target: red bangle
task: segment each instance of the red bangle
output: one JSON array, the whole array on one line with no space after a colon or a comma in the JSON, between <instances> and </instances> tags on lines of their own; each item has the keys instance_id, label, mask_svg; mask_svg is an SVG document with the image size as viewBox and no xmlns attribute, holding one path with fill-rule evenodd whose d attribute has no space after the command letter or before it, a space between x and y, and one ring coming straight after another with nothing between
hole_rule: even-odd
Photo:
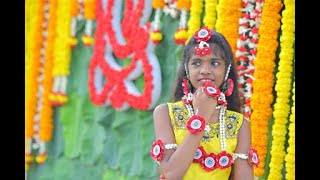
<instances>
[{"instance_id":1,"label":"red bangle","mask_svg":"<svg viewBox=\"0 0 320 180\"><path fill-rule=\"evenodd\" d=\"M187 128L189 132L193 134L197 134L204 130L205 128L205 119L202 117L198 115L194 115L192 116L191 116L189 120L187 122Z\"/></svg>"},{"instance_id":2,"label":"red bangle","mask_svg":"<svg viewBox=\"0 0 320 180\"><path fill-rule=\"evenodd\" d=\"M160 179L166 179L164 175L160 175Z\"/></svg>"}]
</instances>

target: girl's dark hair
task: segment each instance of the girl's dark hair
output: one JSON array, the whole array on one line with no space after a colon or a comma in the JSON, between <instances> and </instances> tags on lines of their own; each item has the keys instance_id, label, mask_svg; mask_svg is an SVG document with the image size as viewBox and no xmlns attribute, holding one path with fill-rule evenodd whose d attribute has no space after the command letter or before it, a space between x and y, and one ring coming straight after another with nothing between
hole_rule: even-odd
<instances>
[{"instance_id":1,"label":"girl's dark hair","mask_svg":"<svg viewBox=\"0 0 320 180\"><path fill-rule=\"evenodd\" d=\"M212 30L212 34L210 39L205 42L209 43L212 52L217 56L222 58L226 63L226 68L225 73L230 63L231 63L230 71L228 77L232 79L234 83L234 88L232 94L226 98L228 103L227 109L235 111L240 113L240 98L238 89L237 85L238 79L238 75L236 70L236 66L234 62L233 54L230 46L228 42L224 36L218 32ZM174 102L181 100L183 96L183 90L182 83L183 79L187 78L187 76L184 65L188 68L188 62L194 54L194 48L199 44L193 36L184 48L182 60L180 61L180 65L179 69L177 73L177 77L176 82L174 86L173 93L171 100ZM224 81L220 87L221 91L225 91L226 81ZM187 83L191 86L191 93L194 89L191 84L191 83Z\"/></svg>"}]
</instances>

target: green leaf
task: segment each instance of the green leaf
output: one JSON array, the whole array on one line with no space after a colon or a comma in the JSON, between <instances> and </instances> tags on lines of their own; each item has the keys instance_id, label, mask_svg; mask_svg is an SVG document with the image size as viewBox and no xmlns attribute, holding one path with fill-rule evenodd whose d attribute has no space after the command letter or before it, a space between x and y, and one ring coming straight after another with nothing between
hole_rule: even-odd
<instances>
[{"instance_id":1,"label":"green leaf","mask_svg":"<svg viewBox=\"0 0 320 180\"><path fill-rule=\"evenodd\" d=\"M80 150L81 146L80 141L80 132L82 128L82 113L83 107L82 105L85 99L83 98L78 97L75 93L71 93L69 96L69 101L65 105L61 107L60 111L61 115L61 121L63 126L64 144L64 154L69 158L74 158L79 156L80 154Z\"/></svg>"},{"instance_id":2,"label":"green leaf","mask_svg":"<svg viewBox=\"0 0 320 180\"><path fill-rule=\"evenodd\" d=\"M100 159L103 158L103 152L105 140L105 135L104 128L99 123L104 116L102 114L106 113L104 107L97 107L92 104L88 95L86 95L85 101L83 105L83 109L82 114L83 120L82 125L83 123L83 128L80 135L81 139L81 156L80 160L84 161L87 164L93 165L91 164L93 164Z\"/></svg>"}]
</instances>

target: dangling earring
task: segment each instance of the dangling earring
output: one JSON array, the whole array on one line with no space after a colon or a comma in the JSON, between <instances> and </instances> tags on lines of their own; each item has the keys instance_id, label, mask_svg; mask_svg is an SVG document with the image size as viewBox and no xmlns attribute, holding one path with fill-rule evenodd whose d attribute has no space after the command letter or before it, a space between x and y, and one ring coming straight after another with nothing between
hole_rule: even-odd
<instances>
[{"instance_id":1,"label":"dangling earring","mask_svg":"<svg viewBox=\"0 0 320 180\"><path fill-rule=\"evenodd\" d=\"M225 96L230 96L232 94L234 86L234 83L232 79L230 78L228 78L226 82L226 89Z\"/></svg>"}]
</instances>

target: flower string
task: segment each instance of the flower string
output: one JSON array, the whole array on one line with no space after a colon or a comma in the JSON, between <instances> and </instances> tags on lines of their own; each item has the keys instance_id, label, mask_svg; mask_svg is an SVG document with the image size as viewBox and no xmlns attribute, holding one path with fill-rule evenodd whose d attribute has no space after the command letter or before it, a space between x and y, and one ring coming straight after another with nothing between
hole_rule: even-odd
<instances>
[{"instance_id":1,"label":"flower string","mask_svg":"<svg viewBox=\"0 0 320 180\"><path fill-rule=\"evenodd\" d=\"M262 8L263 4L262 0L243 0L242 7L243 5L242 12L242 16L239 20L239 30L238 28L239 37L237 41L237 49L235 53L235 57L238 64L237 68L239 76L238 85L240 93L240 97L244 100L243 104L244 108L244 115L245 119L249 121L252 111L250 105L250 101L252 94L252 81L254 80L253 73L255 69L253 62L256 57L256 49L259 37L258 30L260 25Z\"/></svg>"},{"instance_id":2,"label":"flower string","mask_svg":"<svg viewBox=\"0 0 320 180\"><path fill-rule=\"evenodd\" d=\"M254 73L253 89L254 89L251 99L251 105L252 111L251 118L252 140L252 146L256 148L260 155L261 163L259 167L254 171L255 176L262 176L264 173L265 160L267 149L268 120L272 115L272 110L270 106L273 100L272 89L273 91L274 80L273 73L275 66L275 60L276 50L278 46L278 40L277 42L278 33L280 26L280 16L279 12L282 7L282 2L279 0L274 1L266 0L263 7L261 23L259 30L260 37L258 46L257 47L257 56L254 62L256 69Z\"/></svg>"},{"instance_id":3,"label":"flower string","mask_svg":"<svg viewBox=\"0 0 320 180\"><path fill-rule=\"evenodd\" d=\"M188 37L187 19L187 15L190 10L191 0L178 0L177 3L177 9L180 10L180 17L179 26L174 35L174 41L176 44L180 44L184 45Z\"/></svg>"},{"instance_id":4,"label":"flower string","mask_svg":"<svg viewBox=\"0 0 320 180\"><path fill-rule=\"evenodd\" d=\"M241 8L241 1L239 0L219 0L217 12L217 21L215 26L217 31L221 33L225 36L229 43L232 49L233 54L235 54L236 47L238 36L238 31L239 24L238 22L242 14L240 10Z\"/></svg>"},{"instance_id":5,"label":"flower string","mask_svg":"<svg viewBox=\"0 0 320 180\"><path fill-rule=\"evenodd\" d=\"M281 27L282 33L280 39L280 44L281 50L279 55L280 59L278 68L279 70L276 75L277 81L275 87L276 92L277 96L274 106L273 117L274 115L274 123L272 127L272 135L271 158L269 166L270 168L268 179L275 179L282 176L282 171L285 154L285 142L287 131L287 126L288 118L290 110L289 99L292 80L293 65L294 45L294 39L295 25L294 20L295 16L294 9L294 0L286 0L284 2L285 8L282 12L282 23Z\"/></svg>"},{"instance_id":6,"label":"flower string","mask_svg":"<svg viewBox=\"0 0 320 180\"><path fill-rule=\"evenodd\" d=\"M26 96L25 103L25 114L26 112L25 121L26 126L25 133L26 138L25 155L25 168L27 172L29 170L30 164L33 160L32 151L32 141L33 137L36 133L34 129L35 121L34 123L34 118L37 112L37 96L34 96L39 92L37 78L39 73L40 63L40 52L42 37L41 31L42 27L41 23L43 18L42 13L43 1L38 1L35 3L27 3L26 9L28 9L30 19L28 23L28 29L26 39L26 79L25 92Z\"/></svg>"},{"instance_id":7,"label":"flower string","mask_svg":"<svg viewBox=\"0 0 320 180\"><path fill-rule=\"evenodd\" d=\"M91 46L93 44L94 40L94 39L92 36L93 27L92 26L93 22L95 19L96 13L95 15L96 9L96 0L84 0L84 17L86 20L84 36L83 34L82 39L83 43L87 46Z\"/></svg>"},{"instance_id":8,"label":"flower string","mask_svg":"<svg viewBox=\"0 0 320 180\"><path fill-rule=\"evenodd\" d=\"M37 83L32 86L37 87L37 91L35 94L31 94L37 99L34 101L35 107L33 117L29 116L30 114L26 109L26 114L28 114L26 121L26 130L27 134L26 139L26 170L28 170L31 162L34 160L31 154L32 149L39 150L36 159L36 163L42 164L47 158L47 154L46 150L45 143L51 140L52 136L53 125L52 120L52 108L50 102L48 98L52 85L52 78L51 74L53 65L53 52L55 33L55 25L56 1L52 0L50 2L43 0L39 2L37 9L39 13L36 14L39 19L37 21L39 29L36 29L36 31L31 31L31 33L35 33L39 41L35 41L35 44L37 51L33 51L31 52L37 54L38 59L27 59L27 66L29 70L29 61L39 62L37 69L34 69L35 74L36 82ZM26 87L27 90L31 88L27 82ZM26 105L29 109L29 105L34 106L29 103ZM30 72L27 69L27 76L28 76Z\"/></svg>"},{"instance_id":9,"label":"flower string","mask_svg":"<svg viewBox=\"0 0 320 180\"><path fill-rule=\"evenodd\" d=\"M292 103L290 119L289 130L289 137L288 142L287 153L285 157L285 162L286 174L285 176L287 180L294 180L295 178L295 82L293 82L293 86L292 93L293 91L292 99L293 103ZM285 0L285 4L287 4L286 2Z\"/></svg>"},{"instance_id":10,"label":"flower string","mask_svg":"<svg viewBox=\"0 0 320 180\"><path fill-rule=\"evenodd\" d=\"M152 2L152 6L154 10L155 8L155 16L152 25L152 30L150 34L150 38L151 38L154 44L158 45L161 41L163 38L163 36L160 29L160 21L162 13L162 10L165 15L170 15L173 19L177 18L178 14L177 5L177 1L175 0L155 0Z\"/></svg>"},{"instance_id":11,"label":"flower string","mask_svg":"<svg viewBox=\"0 0 320 180\"><path fill-rule=\"evenodd\" d=\"M218 0L205 0L205 14L203 19L203 23L205 27L206 26L210 29L214 29L214 28L216 21L216 14L217 16L216 10L218 2Z\"/></svg>"},{"instance_id":12,"label":"flower string","mask_svg":"<svg viewBox=\"0 0 320 180\"><path fill-rule=\"evenodd\" d=\"M203 11L203 1L201 0L191 0L190 12L190 16L187 25L188 23L188 38L186 42L187 43L198 29L200 28L201 24L201 15Z\"/></svg>"},{"instance_id":13,"label":"flower string","mask_svg":"<svg viewBox=\"0 0 320 180\"><path fill-rule=\"evenodd\" d=\"M56 23L56 33L54 57L54 64L53 73L54 78L53 87L49 97L51 102L53 106L60 106L64 104L68 101L67 92L67 77L70 73L71 49L72 45L74 42L71 35L70 37L72 16L76 12L71 5L75 5L75 1L58 0L57 4L57 9L56 13L61 16L57 16Z\"/></svg>"},{"instance_id":14,"label":"flower string","mask_svg":"<svg viewBox=\"0 0 320 180\"><path fill-rule=\"evenodd\" d=\"M76 37L77 18L79 13L78 2L78 0L70 0L70 5L71 21L71 31L70 44L73 49L78 43L78 41Z\"/></svg>"}]
</instances>

